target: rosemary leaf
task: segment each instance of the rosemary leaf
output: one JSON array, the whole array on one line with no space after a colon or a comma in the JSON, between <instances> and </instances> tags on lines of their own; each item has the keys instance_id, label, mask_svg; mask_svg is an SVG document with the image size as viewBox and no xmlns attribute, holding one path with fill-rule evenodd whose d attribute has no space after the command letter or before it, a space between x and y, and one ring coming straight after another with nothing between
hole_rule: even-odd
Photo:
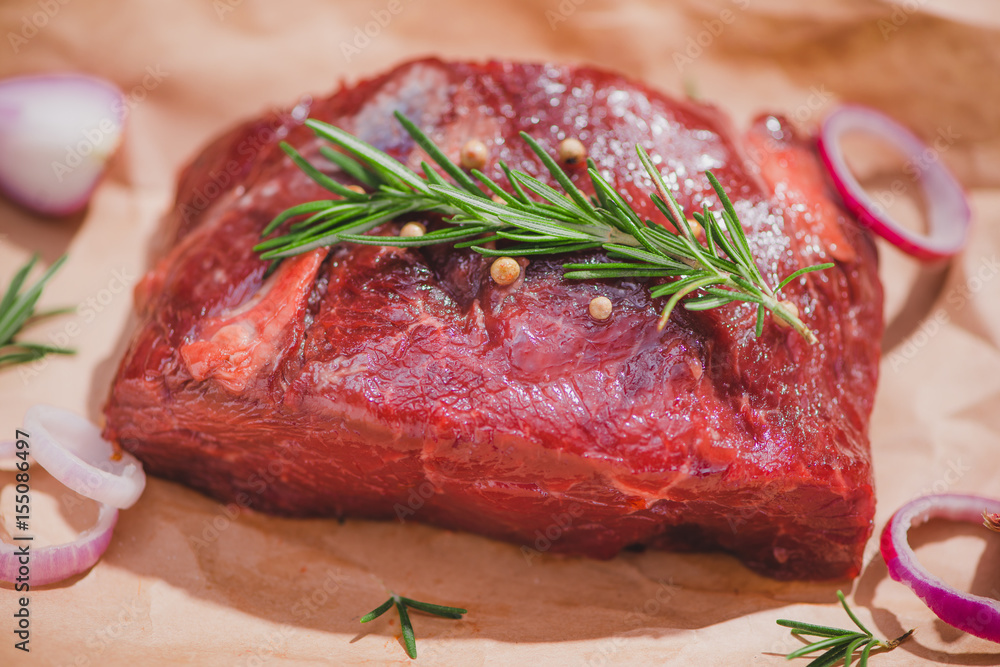
<instances>
[{"instance_id":1,"label":"rosemary leaf","mask_svg":"<svg viewBox=\"0 0 1000 667\"><path fill-rule=\"evenodd\" d=\"M810 272L828 269L836 266L832 263L823 263L825 264L816 265L800 269L794 272L782 280L777 287L776 291L780 290L787 285L800 276Z\"/></svg>"},{"instance_id":2,"label":"rosemary leaf","mask_svg":"<svg viewBox=\"0 0 1000 667\"><path fill-rule=\"evenodd\" d=\"M376 187L382 183L376 178L358 162L352 158L341 152L336 151L327 146L321 146L319 150L321 154L329 161L337 166L354 179L370 187Z\"/></svg>"},{"instance_id":3,"label":"rosemary leaf","mask_svg":"<svg viewBox=\"0 0 1000 667\"><path fill-rule=\"evenodd\" d=\"M873 636L873 633L866 628L854 613L849 606L842 591L838 590L837 593L838 598L845 611L851 619L863 633L869 636Z\"/></svg>"},{"instance_id":4,"label":"rosemary leaf","mask_svg":"<svg viewBox=\"0 0 1000 667\"><path fill-rule=\"evenodd\" d=\"M71 349L38 343L14 340L26 324L47 317L66 312L70 309L57 309L36 313L35 308L45 286L55 273L66 261L65 254L52 264L37 282L23 290L27 277L39 259L36 254L16 272L3 296L0 300L0 368L31 362L40 359L48 354L61 354L70 355L76 352Z\"/></svg>"},{"instance_id":5,"label":"rosemary leaf","mask_svg":"<svg viewBox=\"0 0 1000 667\"><path fill-rule=\"evenodd\" d=\"M450 176L467 192L480 197L486 196L470 177L443 153L429 137L399 111L395 111L394 115L407 132L424 151Z\"/></svg>"},{"instance_id":6,"label":"rosemary leaf","mask_svg":"<svg viewBox=\"0 0 1000 667\"><path fill-rule=\"evenodd\" d=\"M797 650L790 653L786 656L789 659L800 657L819 650L842 647L846 646L851 641L859 636L866 637L863 635L848 634L828 638L809 644Z\"/></svg>"},{"instance_id":7,"label":"rosemary leaf","mask_svg":"<svg viewBox=\"0 0 1000 667\"><path fill-rule=\"evenodd\" d=\"M378 607L361 618L359 622L364 623L369 622L381 616L393 606L394 601L391 597Z\"/></svg>"},{"instance_id":8,"label":"rosemary leaf","mask_svg":"<svg viewBox=\"0 0 1000 667\"><path fill-rule=\"evenodd\" d=\"M321 200L319 201L307 202L287 209L273 219L263 231L261 236L267 236L285 221L294 217L307 213L313 213L323 210L328 210L331 206L336 206L338 202L334 200Z\"/></svg>"},{"instance_id":9,"label":"rosemary leaf","mask_svg":"<svg viewBox=\"0 0 1000 667\"><path fill-rule=\"evenodd\" d=\"M685 309L693 311L699 311L711 309L726 305L731 302L728 298L724 297L709 295L699 297L693 297L686 300L684 304ZM758 308L758 318L759 322L763 323L763 309ZM756 333L759 337L760 332Z\"/></svg>"},{"instance_id":10,"label":"rosemary leaf","mask_svg":"<svg viewBox=\"0 0 1000 667\"><path fill-rule=\"evenodd\" d=\"M415 174L400 163L387 155L339 128L309 118L305 123L319 135L340 146L344 149L368 162L373 169L382 176L382 180L386 181L391 184L405 184L417 192L423 194L428 194L427 185Z\"/></svg>"},{"instance_id":11,"label":"rosemary leaf","mask_svg":"<svg viewBox=\"0 0 1000 667\"><path fill-rule=\"evenodd\" d=\"M858 667L867 667L869 657L871 650L879 645L878 640L872 639L865 645L860 656Z\"/></svg>"},{"instance_id":12,"label":"rosemary leaf","mask_svg":"<svg viewBox=\"0 0 1000 667\"><path fill-rule=\"evenodd\" d=\"M519 247L499 249L493 249L476 246L472 249L481 255L498 257L505 256L515 257L520 256L544 256L562 253L585 251L595 248L600 247L600 243L560 243L537 247ZM569 277L568 272L565 276Z\"/></svg>"},{"instance_id":13,"label":"rosemary leaf","mask_svg":"<svg viewBox=\"0 0 1000 667\"><path fill-rule=\"evenodd\" d=\"M362 201L366 199L365 195L351 190L334 179L324 174L313 166L298 153L295 149L285 142L281 142L280 147L293 161L302 170L312 179L320 185L345 199L352 201Z\"/></svg>"},{"instance_id":14,"label":"rosemary leaf","mask_svg":"<svg viewBox=\"0 0 1000 667\"><path fill-rule=\"evenodd\" d=\"M871 635L865 635L856 639L848 645L844 654L845 667L849 667L852 661L852 657L855 651L863 644L871 642Z\"/></svg>"},{"instance_id":15,"label":"rosemary leaf","mask_svg":"<svg viewBox=\"0 0 1000 667\"><path fill-rule=\"evenodd\" d=\"M397 610L400 620L403 639L406 651L410 658L415 659L417 654L414 631L408 614L406 605L402 602L400 598L393 594L393 601Z\"/></svg>"},{"instance_id":16,"label":"rosemary leaf","mask_svg":"<svg viewBox=\"0 0 1000 667\"><path fill-rule=\"evenodd\" d=\"M13 346L43 355L48 354L55 354L70 355L75 354L75 351L71 349L43 344L28 342L18 342Z\"/></svg>"},{"instance_id":17,"label":"rosemary leaf","mask_svg":"<svg viewBox=\"0 0 1000 667\"><path fill-rule=\"evenodd\" d=\"M0 314L8 312L17 296L28 274L34 266L38 259L38 255L34 255L14 276L9 286L0 303ZM0 338L0 343L4 340Z\"/></svg>"},{"instance_id":18,"label":"rosemary leaf","mask_svg":"<svg viewBox=\"0 0 1000 667\"><path fill-rule=\"evenodd\" d=\"M521 203L518 199L502 189L502 187L479 170L473 169L471 172L472 176L486 185L493 194L503 200L506 205L516 205Z\"/></svg>"},{"instance_id":19,"label":"rosemary leaf","mask_svg":"<svg viewBox=\"0 0 1000 667\"><path fill-rule=\"evenodd\" d=\"M841 636L845 634L850 634L850 631L826 626L817 625L785 619L779 619L775 622L781 626L791 628L794 634L798 634L827 637Z\"/></svg>"},{"instance_id":20,"label":"rosemary leaf","mask_svg":"<svg viewBox=\"0 0 1000 667\"><path fill-rule=\"evenodd\" d=\"M13 352L0 354L0 367L4 367L27 363L40 359L44 357L44 353L37 351L27 351L23 352Z\"/></svg>"},{"instance_id":21,"label":"rosemary leaf","mask_svg":"<svg viewBox=\"0 0 1000 667\"><path fill-rule=\"evenodd\" d=\"M522 131L519 135L539 158L553 177L580 208L592 214L595 210L585 196L572 182L569 177L537 142L529 135Z\"/></svg>"},{"instance_id":22,"label":"rosemary leaf","mask_svg":"<svg viewBox=\"0 0 1000 667\"><path fill-rule=\"evenodd\" d=\"M518 201L524 204L529 204L531 200L530 199L513 176L513 171L503 161L499 161L498 164L502 171L503 171L508 182L516 193Z\"/></svg>"},{"instance_id":23,"label":"rosemary leaf","mask_svg":"<svg viewBox=\"0 0 1000 667\"><path fill-rule=\"evenodd\" d=\"M401 600L409 607L446 618L457 619L461 619L463 615L469 612L465 609L434 604L414 600L406 597L401 597Z\"/></svg>"},{"instance_id":24,"label":"rosemary leaf","mask_svg":"<svg viewBox=\"0 0 1000 667\"><path fill-rule=\"evenodd\" d=\"M831 648L823 654L810 662L806 667L831 667L841 660L846 659L847 651L849 647L842 645L838 645Z\"/></svg>"},{"instance_id":25,"label":"rosemary leaf","mask_svg":"<svg viewBox=\"0 0 1000 667\"><path fill-rule=\"evenodd\" d=\"M570 279L620 279L640 277L658 278L661 277L671 277L673 274L667 270L651 268L652 269L641 269L597 270L597 269L569 271L563 275Z\"/></svg>"}]
</instances>

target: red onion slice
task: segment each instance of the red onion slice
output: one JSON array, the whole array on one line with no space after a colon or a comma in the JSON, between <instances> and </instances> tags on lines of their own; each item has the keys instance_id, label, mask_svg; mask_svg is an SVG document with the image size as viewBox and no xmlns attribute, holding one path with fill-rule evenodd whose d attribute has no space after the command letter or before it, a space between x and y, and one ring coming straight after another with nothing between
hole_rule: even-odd
<instances>
[{"instance_id":1,"label":"red onion slice","mask_svg":"<svg viewBox=\"0 0 1000 667\"><path fill-rule=\"evenodd\" d=\"M18 77L0 81L0 190L13 200L37 212L54 216L69 215L84 208L104 171L106 163L120 143L127 109L122 92L111 83L99 78L77 74L50 74Z\"/></svg>"},{"instance_id":2,"label":"red onion slice","mask_svg":"<svg viewBox=\"0 0 1000 667\"><path fill-rule=\"evenodd\" d=\"M943 621L972 635L1000 643L1000 601L956 590L928 572L918 561L907 540L907 534L910 528L924 523L933 517L982 524L984 510L991 513L1000 512L1000 501L978 496L954 494L923 496L907 503L894 514L883 531L880 543L881 552L891 577L907 586Z\"/></svg>"},{"instance_id":3,"label":"red onion slice","mask_svg":"<svg viewBox=\"0 0 1000 667\"><path fill-rule=\"evenodd\" d=\"M35 405L27 410L23 425L31 437L31 456L54 477L66 486L84 496L120 509L127 509L137 501L145 487L146 479L140 462L127 452L116 453L111 444L102 438L99 429L88 421L68 411L45 405Z\"/></svg>"},{"instance_id":4,"label":"red onion slice","mask_svg":"<svg viewBox=\"0 0 1000 667\"><path fill-rule=\"evenodd\" d=\"M971 215L967 200L960 185L939 159L927 159L925 155L930 149L912 133L888 117L872 109L855 105L845 105L838 108L825 119L818 142L819 152L845 205L861 222L895 246L918 259L929 261L949 257L960 251L965 244ZM910 231L895 220L865 192L848 167L843 153L841 140L843 133L860 131L888 141L906 155L909 163L922 166L917 177L925 196L928 214L929 234L925 236Z\"/></svg>"},{"instance_id":5,"label":"red onion slice","mask_svg":"<svg viewBox=\"0 0 1000 667\"><path fill-rule=\"evenodd\" d=\"M101 503L96 524L68 543L41 547L35 546L34 540L16 540L12 543L0 541L0 580L12 583L27 583L31 586L40 586L58 582L86 571L98 561L109 545L118 517L118 509ZM0 460L11 459L17 451L13 442L2 442L0 446ZM26 546L28 550L26 557L23 550Z\"/></svg>"}]
</instances>

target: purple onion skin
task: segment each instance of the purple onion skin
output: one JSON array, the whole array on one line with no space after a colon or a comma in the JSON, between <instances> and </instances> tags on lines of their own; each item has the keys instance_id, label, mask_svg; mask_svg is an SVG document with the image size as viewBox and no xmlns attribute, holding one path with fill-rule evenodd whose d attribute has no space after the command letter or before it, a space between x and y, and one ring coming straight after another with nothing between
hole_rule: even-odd
<instances>
[{"instance_id":1,"label":"purple onion skin","mask_svg":"<svg viewBox=\"0 0 1000 667\"><path fill-rule=\"evenodd\" d=\"M73 541L69 543L38 548L30 547L28 559L28 584L32 587L36 587L59 582L87 571L96 564L108 547L118 518L118 510L102 504L96 525L83 533ZM23 583L23 579L19 582L21 562L19 562L18 545L3 543L0 547L0 580L15 583Z\"/></svg>"},{"instance_id":2,"label":"purple onion skin","mask_svg":"<svg viewBox=\"0 0 1000 667\"><path fill-rule=\"evenodd\" d=\"M1000 511L1000 501L978 496L955 494L943 494L921 497L907 503L896 512L883 530L880 541L880 549L892 579L907 586L944 622L977 637L1000 643L1000 601L970 594L952 588L926 570L918 561L907 540L907 533L910 528L931 518L939 518L981 524L984 508L992 512Z\"/></svg>"}]
</instances>

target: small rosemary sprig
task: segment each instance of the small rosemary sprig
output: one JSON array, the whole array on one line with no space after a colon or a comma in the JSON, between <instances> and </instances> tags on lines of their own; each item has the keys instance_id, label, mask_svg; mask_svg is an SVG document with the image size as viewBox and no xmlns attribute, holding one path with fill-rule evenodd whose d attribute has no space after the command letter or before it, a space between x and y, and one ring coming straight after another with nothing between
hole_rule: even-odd
<instances>
[{"instance_id":1,"label":"small rosemary sprig","mask_svg":"<svg viewBox=\"0 0 1000 667\"><path fill-rule=\"evenodd\" d=\"M861 648L859 667L866 667L871 651L876 648L883 648L888 651L893 649L912 635L915 629L910 630L894 640L878 640L861 622L849 607L842 592L838 589L837 596L846 612L861 631L841 629L782 619L777 620L777 624L791 629L794 636L804 635L822 638L786 655L786 659L792 659L822 650L826 651L805 667L831 667L843 659L845 667L849 667L855 652Z\"/></svg>"},{"instance_id":2,"label":"small rosemary sprig","mask_svg":"<svg viewBox=\"0 0 1000 667\"><path fill-rule=\"evenodd\" d=\"M417 653L414 633L407 608L410 608L446 618L455 619L461 619L464 614L468 613L466 609L439 605L418 601L390 592L390 598L381 605L361 618L360 623L367 623L379 617L395 605L400 620L403 639L407 654L413 659L417 658Z\"/></svg>"},{"instance_id":3,"label":"small rosemary sprig","mask_svg":"<svg viewBox=\"0 0 1000 667\"><path fill-rule=\"evenodd\" d=\"M16 273L0 301L0 369L22 363L27 363L41 358L48 354L74 354L75 350L37 343L13 340L30 320L68 312L73 309L59 309L35 314L35 307L45 285L66 260L66 255L59 258L44 274L37 282L23 290L25 280L39 258L36 254Z\"/></svg>"},{"instance_id":4,"label":"small rosemary sprig","mask_svg":"<svg viewBox=\"0 0 1000 667\"><path fill-rule=\"evenodd\" d=\"M540 256L601 248L613 262L564 264L566 279L669 278L675 279L649 288L653 298L669 297L660 315L661 330L680 299L688 310L707 310L743 300L757 305L756 334L762 334L765 310L792 327L812 344L817 340L790 304L775 294L802 274L832 267L831 263L801 268L783 279L774 289L766 282L756 264L734 206L711 171L705 173L723 207L715 212L705 205L691 216L704 229L704 244L692 230L689 221L648 154L637 144L638 157L657 190L649 196L677 233L640 216L588 160L588 173L596 196L588 198L544 149L525 132L520 134L559 185L561 192L526 174L499 163L511 188L509 193L479 170L464 171L447 157L429 137L398 111L395 115L407 132L453 182L447 182L426 162L421 162L422 177L395 159L341 129L310 118L306 123L315 133L343 150L320 147L321 155L371 191L357 192L323 173L284 141L280 146L307 175L341 199L308 202L291 207L277 216L262 232L264 238L288 220L297 219L287 233L254 246L262 258L276 260L340 242L407 247L449 243L489 256ZM418 237L370 236L365 233L390 220L412 213L439 213L449 226ZM487 246L490 242L505 243L501 250Z\"/></svg>"}]
</instances>

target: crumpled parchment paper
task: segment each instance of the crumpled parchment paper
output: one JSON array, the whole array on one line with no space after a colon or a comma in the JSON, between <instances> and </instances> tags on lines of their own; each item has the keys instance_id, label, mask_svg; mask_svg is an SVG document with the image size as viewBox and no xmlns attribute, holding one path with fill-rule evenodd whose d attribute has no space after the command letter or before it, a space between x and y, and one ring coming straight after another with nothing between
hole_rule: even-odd
<instances>
[{"instance_id":1,"label":"crumpled parchment paper","mask_svg":"<svg viewBox=\"0 0 1000 667\"><path fill-rule=\"evenodd\" d=\"M903 2L767 0L672 1L555 0L473 3L450 0L378 0L368 3L245 0L93 1L9 0L0 5L0 76L55 70L87 71L116 81L130 97L126 142L86 213L65 221L42 220L0 201L0 284L36 249L48 263L67 251L71 258L44 295L42 306L79 305L76 312L35 328L34 337L76 346L79 354L0 373L0 439L11 438L29 404L46 401L97 419L130 327L131 289L144 267L159 217L171 201L176 173L212 136L269 107L291 105L302 93L326 94L342 81L374 74L415 55L585 62L616 69L679 96L686 89L725 108L741 126L760 110L782 111L808 129L837 101L854 101L882 109L924 137L969 190L975 223L968 249L948 267L922 267L881 244L887 324L882 375L871 429L878 497L877 532L899 504L925 491L1000 494L1000 91L1000 12L992 0L907 0ZM392 613L364 627L357 619L385 599L387 587L414 598L469 608L462 622L414 614L420 663L433 665L530 664L567 665L778 665L800 643L773 622L782 616L842 627L849 622L835 602L836 589L852 590L856 610L877 634L893 637L916 625L916 637L875 664L999 664L1000 647L944 626L904 587L890 580L872 539L865 569L856 582L780 583L754 575L725 554L626 553L608 562L540 556L528 561L516 546L414 524L279 519L223 506L175 484L151 478L143 499L122 514L110 548L93 571L30 593L31 654L14 650L12 613L18 594L0 586L0 663L21 665L153 665L408 664ZM933 522L911 536L928 568L956 586L996 597L1000 588L1000 539L980 528ZM92 523L97 510L37 470L33 476L33 524L39 544L67 538ZM912 180L884 168L884 154L862 148L855 160L873 192L914 191ZM0 511L7 529L12 521L12 476L4 472ZM890 206L903 217L919 221L916 199L902 194Z\"/></svg>"}]
</instances>

